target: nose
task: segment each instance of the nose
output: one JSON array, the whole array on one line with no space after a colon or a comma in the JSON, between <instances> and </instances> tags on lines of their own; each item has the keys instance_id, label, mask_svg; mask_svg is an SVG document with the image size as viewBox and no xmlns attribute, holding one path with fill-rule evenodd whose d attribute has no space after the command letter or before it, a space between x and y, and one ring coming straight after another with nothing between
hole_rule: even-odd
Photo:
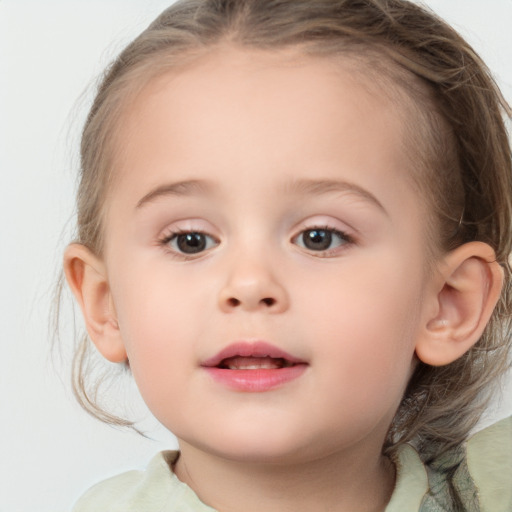
<instances>
[{"instance_id":1,"label":"nose","mask_svg":"<svg viewBox=\"0 0 512 512\"><path fill-rule=\"evenodd\" d=\"M228 276L219 293L219 305L223 311L229 313L237 310L248 311L258 311L272 313L280 313L289 308L289 298L282 282L274 272L279 269L273 269L270 262L239 262L231 266Z\"/></svg>"}]
</instances>

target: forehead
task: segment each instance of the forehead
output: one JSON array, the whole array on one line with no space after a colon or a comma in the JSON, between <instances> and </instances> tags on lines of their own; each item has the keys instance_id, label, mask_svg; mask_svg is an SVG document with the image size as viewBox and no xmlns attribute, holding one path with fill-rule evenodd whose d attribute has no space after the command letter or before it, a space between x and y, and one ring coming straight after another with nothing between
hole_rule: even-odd
<instances>
[{"instance_id":1,"label":"forehead","mask_svg":"<svg viewBox=\"0 0 512 512\"><path fill-rule=\"evenodd\" d=\"M115 172L125 194L140 198L141 190L148 190L169 179L169 174L176 181L206 177L228 184L236 177L243 178L247 191L260 184L263 170L272 170L272 179L310 178L311 173L321 175L329 164L329 159L339 158L342 166L365 170L365 175L358 176L364 186L375 187L384 177L377 175L382 167L398 171L402 180L409 174L410 163L405 145L406 129L403 109L392 99L386 79L378 85L356 59L312 58L294 53L250 51L226 48L203 57L177 71L168 72L152 80L126 110L117 132L118 154L115 164ZM274 186L276 182L269 180L267 186Z\"/></svg>"},{"instance_id":2,"label":"forehead","mask_svg":"<svg viewBox=\"0 0 512 512\"><path fill-rule=\"evenodd\" d=\"M320 116L332 111L331 124L345 123L349 115L347 109L342 117L335 117L346 103L351 103L351 114L361 115L360 121L369 125L383 122L395 131L396 138L403 141L405 132L404 121L412 116L407 110L405 94L390 78L391 73L382 74L374 69L373 62L349 56L339 57L308 57L294 50L270 52L223 47L193 60L186 65L160 75L149 82L133 101L128 102L117 131L122 153L130 152L124 142L127 137L141 137L141 128L149 115L158 113L165 103L170 117L159 116L176 138L192 127L197 131L211 123L219 123L226 114L233 114L230 122L218 127L215 134L228 133L236 120L248 131L257 126L248 126L247 122L265 113L268 123L285 125L301 119L306 113ZM373 110L372 119L367 119L369 109Z\"/></svg>"}]
</instances>

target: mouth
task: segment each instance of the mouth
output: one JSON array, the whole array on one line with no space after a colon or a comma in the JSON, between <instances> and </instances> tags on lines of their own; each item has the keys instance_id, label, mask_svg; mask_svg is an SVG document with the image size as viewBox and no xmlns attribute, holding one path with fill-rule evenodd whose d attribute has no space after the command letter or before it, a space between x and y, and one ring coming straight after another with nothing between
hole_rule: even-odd
<instances>
[{"instance_id":1,"label":"mouth","mask_svg":"<svg viewBox=\"0 0 512 512\"><path fill-rule=\"evenodd\" d=\"M239 342L229 346L211 358L203 362L201 366L212 376L214 380L231 389L243 392L264 392L280 387L302 375L308 366L307 362L287 353L276 347L265 342Z\"/></svg>"},{"instance_id":2,"label":"mouth","mask_svg":"<svg viewBox=\"0 0 512 512\"><path fill-rule=\"evenodd\" d=\"M260 370L264 369L271 370L275 370L283 368L288 368L294 366L294 363L284 358L260 357L255 357L251 356L249 357L235 356L233 357L225 358L216 367L220 369L237 370Z\"/></svg>"},{"instance_id":3,"label":"mouth","mask_svg":"<svg viewBox=\"0 0 512 512\"><path fill-rule=\"evenodd\" d=\"M266 342L260 341L254 342L238 342L228 346L212 357L202 363L202 367L216 367L221 369L238 370L265 369L276 369L287 368L299 364L306 364L305 361L288 353L277 347Z\"/></svg>"}]
</instances>

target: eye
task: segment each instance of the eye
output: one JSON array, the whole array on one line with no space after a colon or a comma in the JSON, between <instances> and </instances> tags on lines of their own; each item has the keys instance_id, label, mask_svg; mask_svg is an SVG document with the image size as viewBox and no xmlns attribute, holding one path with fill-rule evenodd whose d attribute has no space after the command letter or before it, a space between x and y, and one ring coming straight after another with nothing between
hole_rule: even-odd
<instances>
[{"instance_id":1,"label":"eye","mask_svg":"<svg viewBox=\"0 0 512 512\"><path fill-rule=\"evenodd\" d=\"M328 251L336 248L351 242L351 240L349 236L337 230L329 228L313 228L302 231L293 241L299 246L310 251L323 252Z\"/></svg>"},{"instance_id":2,"label":"eye","mask_svg":"<svg viewBox=\"0 0 512 512\"><path fill-rule=\"evenodd\" d=\"M172 234L161 242L165 244L175 251L187 255L192 255L200 253L213 247L219 243L211 236L201 232L189 231L191 232L181 232Z\"/></svg>"}]
</instances>

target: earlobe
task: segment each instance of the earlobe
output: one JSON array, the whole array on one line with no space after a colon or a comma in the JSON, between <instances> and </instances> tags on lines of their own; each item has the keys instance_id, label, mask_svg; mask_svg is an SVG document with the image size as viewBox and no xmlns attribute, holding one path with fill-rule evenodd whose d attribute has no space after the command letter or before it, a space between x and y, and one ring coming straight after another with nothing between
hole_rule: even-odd
<instances>
[{"instance_id":1,"label":"earlobe","mask_svg":"<svg viewBox=\"0 0 512 512\"><path fill-rule=\"evenodd\" d=\"M495 253L489 245L481 242L471 242L461 246L447 254L439 268L439 281L435 291L436 313L431 318L427 318L423 330L416 344L416 356L425 363L434 366L446 365L456 360L471 348L480 338L490 318L501 293L503 282L503 270L495 259Z\"/></svg>"},{"instance_id":2,"label":"earlobe","mask_svg":"<svg viewBox=\"0 0 512 512\"><path fill-rule=\"evenodd\" d=\"M67 281L81 309L89 335L99 352L108 360L114 362L122 362L126 360L127 356L121 336L113 304L105 266L103 262L86 247L80 244L72 244L67 247L64 257L64 270Z\"/></svg>"}]
</instances>

